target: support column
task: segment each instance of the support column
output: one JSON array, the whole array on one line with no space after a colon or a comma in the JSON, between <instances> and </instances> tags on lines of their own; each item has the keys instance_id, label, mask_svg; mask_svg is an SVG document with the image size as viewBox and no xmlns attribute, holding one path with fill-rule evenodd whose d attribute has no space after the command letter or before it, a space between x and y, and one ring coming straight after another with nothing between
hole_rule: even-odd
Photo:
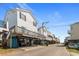
<instances>
[{"instance_id":1,"label":"support column","mask_svg":"<svg viewBox=\"0 0 79 59\"><path fill-rule=\"evenodd\" d=\"M31 46L34 46L34 39L31 39Z\"/></svg>"}]
</instances>

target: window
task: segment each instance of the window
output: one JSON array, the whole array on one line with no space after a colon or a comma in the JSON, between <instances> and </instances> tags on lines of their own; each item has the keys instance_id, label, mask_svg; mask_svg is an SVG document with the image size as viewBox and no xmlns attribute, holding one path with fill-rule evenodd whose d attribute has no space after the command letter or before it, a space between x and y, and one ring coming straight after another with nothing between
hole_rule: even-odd
<instances>
[{"instance_id":1,"label":"window","mask_svg":"<svg viewBox=\"0 0 79 59\"><path fill-rule=\"evenodd\" d=\"M33 25L36 26L36 24L37 23L33 22Z\"/></svg>"},{"instance_id":2,"label":"window","mask_svg":"<svg viewBox=\"0 0 79 59\"><path fill-rule=\"evenodd\" d=\"M20 19L24 19L22 20L26 21L26 16L20 12Z\"/></svg>"}]
</instances>

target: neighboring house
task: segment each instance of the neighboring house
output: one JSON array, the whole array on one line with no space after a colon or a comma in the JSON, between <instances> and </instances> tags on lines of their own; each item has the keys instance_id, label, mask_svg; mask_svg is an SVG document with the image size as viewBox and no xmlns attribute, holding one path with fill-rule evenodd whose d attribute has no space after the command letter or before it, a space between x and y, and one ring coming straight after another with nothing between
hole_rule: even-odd
<instances>
[{"instance_id":1,"label":"neighboring house","mask_svg":"<svg viewBox=\"0 0 79 59\"><path fill-rule=\"evenodd\" d=\"M47 31L47 39L51 41L52 39L53 41L53 36L51 32Z\"/></svg>"},{"instance_id":2,"label":"neighboring house","mask_svg":"<svg viewBox=\"0 0 79 59\"><path fill-rule=\"evenodd\" d=\"M47 28L44 26L40 27L39 26L38 31L39 33L47 37Z\"/></svg>"},{"instance_id":3,"label":"neighboring house","mask_svg":"<svg viewBox=\"0 0 79 59\"><path fill-rule=\"evenodd\" d=\"M46 41L47 40L51 43L53 44L58 43L60 43L60 40L56 37L55 36L55 35L48 31L46 27L44 26L38 28L39 33L45 36L46 37Z\"/></svg>"},{"instance_id":4,"label":"neighboring house","mask_svg":"<svg viewBox=\"0 0 79 59\"><path fill-rule=\"evenodd\" d=\"M46 37L46 41L47 40L51 43L55 43L56 39L54 38L54 34L53 34L50 32L49 32L45 26L40 27L38 28L38 32Z\"/></svg>"},{"instance_id":5,"label":"neighboring house","mask_svg":"<svg viewBox=\"0 0 79 59\"><path fill-rule=\"evenodd\" d=\"M44 26L38 28L38 32L46 37L46 40L50 40L48 38L48 33L49 33L46 27Z\"/></svg>"},{"instance_id":6,"label":"neighboring house","mask_svg":"<svg viewBox=\"0 0 79 59\"><path fill-rule=\"evenodd\" d=\"M60 43L60 39L56 37L54 37L55 41L55 43Z\"/></svg>"},{"instance_id":7,"label":"neighboring house","mask_svg":"<svg viewBox=\"0 0 79 59\"><path fill-rule=\"evenodd\" d=\"M38 32L42 35L44 35L45 39L41 39L44 41L41 41L41 44L44 45L45 44L44 40L45 41L49 43L49 40L47 38L47 28L44 26L38 28Z\"/></svg>"},{"instance_id":8,"label":"neighboring house","mask_svg":"<svg viewBox=\"0 0 79 59\"><path fill-rule=\"evenodd\" d=\"M70 35L70 40L68 40L69 44L68 42L69 47L75 48L79 48L79 22L75 22L77 23L72 24L70 28L70 31L68 32Z\"/></svg>"},{"instance_id":9,"label":"neighboring house","mask_svg":"<svg viewBox=\"0 0 79 59\"><path fill-rule=\"evenodd\" d=\"M75 23L71 25L69 35L70 33L71 40L79 40L79 22Z\"/></svg>"},{"instance_id":10,"label":"neighboring house","mask_svg":"<svg viewBox=\"0 0 79 59\"><path fill-rule=\"evenodd\" d=\"M52 38L53 37L52 43L55 44L56 42L56 38L54 34L53 34Z\"/></svg>"},{"instance_id":11,"label":"neighboring house","mask_svg":"<svg viewBox=\"0 0 79 59\"><path fill-rule=\"evenodd\" d=\"M66 37L64 40L64 44L65 46L68 45L68 41L70 40L70 36Z\"/></svg>"}]
</instances>

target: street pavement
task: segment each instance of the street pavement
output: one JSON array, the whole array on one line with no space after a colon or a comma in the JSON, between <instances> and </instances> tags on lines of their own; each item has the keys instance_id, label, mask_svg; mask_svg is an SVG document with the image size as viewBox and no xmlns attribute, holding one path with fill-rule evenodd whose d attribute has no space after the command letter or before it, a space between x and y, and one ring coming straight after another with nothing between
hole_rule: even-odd
<instances>
[{"instance_id":1,"label":"street pavement","mask_svg":"<svg viewBox=\"0 0 79 59\"><path fill-rule=\"evenodd\" d=\"M18 48L18 50L13 53L6 54L9 56L70 56L69 52L67 51L65 47L61 44L51 44L53 45L45 46L39 46L33 47L29 47L25 48L27 47Z\"/></svg>"}]
</instances>

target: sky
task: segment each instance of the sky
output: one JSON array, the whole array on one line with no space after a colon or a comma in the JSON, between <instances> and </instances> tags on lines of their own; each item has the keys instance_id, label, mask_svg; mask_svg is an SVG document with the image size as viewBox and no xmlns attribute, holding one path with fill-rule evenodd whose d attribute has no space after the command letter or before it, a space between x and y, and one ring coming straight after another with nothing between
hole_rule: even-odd
<instances>
[{"instance_id":1,"label":"sky","mask_svg":"<svg viewBox=\"0 0 79 59\"><path fill-rule=\"evenodd\" d=\"M45 25L50 32L59 38L60 38L60 41L63 42L64 42L65 37L70 35L68 35L68 30L70 30L70 25L76 22L79 22L79 4L75 3L27 3L29 4L23 3L24 4L20 3L15 4L13 3L6 3L8 4L4 3L6 4L0 4L0 20L4 20L4 18L6 14L7 11L11 9L17 8L21 8L31 10L33 15L35 18L38 24L37 23L37 27L40 27L43 21L44 22L49 22Z\"/></svg>"}]
</instances>

